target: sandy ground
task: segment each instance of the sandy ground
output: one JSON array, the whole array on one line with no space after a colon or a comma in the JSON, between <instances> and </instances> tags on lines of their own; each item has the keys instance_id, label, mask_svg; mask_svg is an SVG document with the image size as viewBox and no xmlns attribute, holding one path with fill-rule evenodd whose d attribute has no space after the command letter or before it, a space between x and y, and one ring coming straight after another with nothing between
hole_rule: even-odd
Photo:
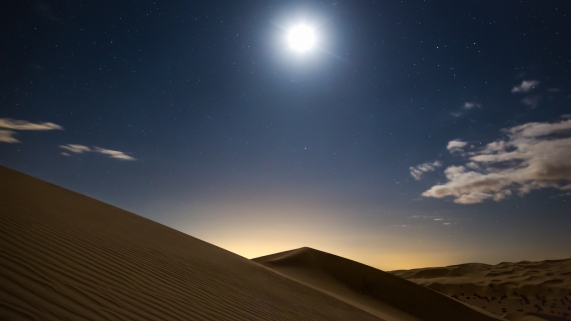
<instances>
[{"instance_id":1,"label":"sandy ground","mask_svg":"<svg viewBox=\"0 0 571 321\"><path fill-rule=\"evenodd\" d=\"M0 319L7 320L282 320L379 320L378 318L351 305L273 272L247 259L136 215L73 192L5 168L0 166Z\"/></svg>"},{"instance_id":2,"label":"sandy ground","mask_svg":"<svg viewBox=\"0 0 571 321\"><path fill-rule=\"evenodd\" d=\"M497 265L490 265L473 263L442 267L395 271L389 272L476 307L486 310L510 320L526 321L553 320L571 320L571 259L535 262L501 263Z\"/></svg>"},{"instance_id":3,"label":"sandy ground","mask_svg":"<svg viewBox=\"0 0 571 321\"><path fill-rule=\"evenodd\" d=\"M354 261L309 248L302 248L257 258L252 260L294 280L307 285L362 309L387 321L415 321L419 320L434 321L442 321L499 320L500 318L484 311L480 312L462 303L431 290L390 274Z\"/></svg>"}]
</instances>

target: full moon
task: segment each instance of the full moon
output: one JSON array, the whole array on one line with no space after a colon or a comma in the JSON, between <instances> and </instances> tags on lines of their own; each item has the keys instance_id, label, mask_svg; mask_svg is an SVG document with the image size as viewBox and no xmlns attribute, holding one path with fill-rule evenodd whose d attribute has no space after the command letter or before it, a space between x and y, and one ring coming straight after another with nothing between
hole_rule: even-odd
<instances>
[{"instance_id":1,"label":"full moon","mask_svg":"<svg viewBox=\"0 0 571 321\"><path fill-rule=\"evenodd\" d=\"M292 28L289 32L288 36L288 40L290 47L294 50L299 52L303 52L307 51L313 47L315 43L316 39L313 29L305 25L299 25Z\"/></svg>"}]
</instances>

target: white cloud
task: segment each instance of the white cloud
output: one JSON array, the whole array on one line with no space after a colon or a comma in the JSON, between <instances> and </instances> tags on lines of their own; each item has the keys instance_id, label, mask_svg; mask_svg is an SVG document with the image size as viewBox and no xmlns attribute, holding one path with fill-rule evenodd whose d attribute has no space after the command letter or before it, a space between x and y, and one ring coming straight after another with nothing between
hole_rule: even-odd
<instances>
[{"instance_id":1,"label":"white cloud","mask_svg":"<svg viewBox=\"0 0 571 321\"><path fill-rule=\"evenodd\" d=\"M451 153L458 152L463 152L463 148L467 145L467 142L464 142L460 140L453 140L448 143L447 148Z\"/></svg>"},{"instance_id":2,"label":"white cloud","mask_svg":"<svg viewBox=\"0 0 571 321\"><path fill-rule=\"evenodd\" d=\"M468 163L464 166L450 166L444 171L448 181L440 185L436 185L424 192L421 196L440 198L451 196L457 204L469 204L480 203L487 199L502 200L514 194L522 196L536 189L553 188L564 191L571 190L571 119L553 123L528 123L503 130L506 138L490 143L476 152L467 153Z\"/></svg>"},{"instance_id":3,"label":"white cloud","mask_svg":"<svg viewBox=\"0 0 571 321\"><path fill-rule=\"evenodd\" d=\"M63 128L56 124L49 122L40 123L36 124L23 120L17 120L6 118L0 118L0 128L3 128L17 130L62 130Z\"/></svg>"},{"instance_id":4,"label":"white cloud","mask_svg":"<svg viewBox=\"0 0 571 321\"><path fill-rule=\"evenodd\" d=\"M482 106L482 105L477 103L471 102L465 102L464 106L462 107L467 110L475 108L481 108Z\"/></svg>"},{"instance_id":5,"label":"white cloud","mask_svg":"<svg viewBox=\"0 0 571 321\"><path fill-rule=\"evenodd\" d=\"M0 118L0 142L9 143L19 143L20 141L13 137L17 134L12 130L62 130L63 128L56 124L47 122L35 124L24 120L16 120L8 118Z\"/></svg>"},{"instance_id":6,"label":"white cloud","mask_svg":"<svg viewBox=\"0 0 571 321\"><path fill-rule=\"evenodd\" d=\"M567 119L571 118L571 114L563 114L565 115L561 115L561 118Z\"/></svg>"},{"instance_id":7,"label":"white cloud","mask_svg":"<svg viewBox=\"0 0 571 321\"><path fill-rule=\"evenodd\" d=\"M0 142L9 143L17 143L20 141L12 137L16 134L14 131L8 130L4 130L0 129Z\"/></svg>"},{"instance_id":8,"label":"white cloud","mask_svg":"<svg viewBox=\"0 0 571 321\"><path fill-rule=\"evenodd\" d=\"M65 149L71 152L76 153L90 152L92 150L88 147L83 145L73 144L70 144L66 145L61 145L59 146L60 148Z\"/></svg>"},{"instance_id":9,"label":"white cloud","mask_svg":"<svg viewBox=\"0 0 571 321\"><path fill-rule=\"evenodd\" d=\"M77 153L92 152L107 155L111 158L123 160L130 160L132 161L137 159L125 154L124 152L106 149L97 147L91 148L87 146L83 145L75 144L69 144L67 145L60 145L59 147L66 150L70 152ZM62 155L66 156L70 156L69 153L62 152Z\"/></svg>"},{"instance_id":10,"label":"white cloud","mask_svg":"<svg viewBox=\"0 0 571 321\"><path fill-rule=\"evenodd\" d=\"M478 163L472 162L468 162L470 163L465 164L466 167L477 170L480 170L481 168Z\"/></svg>"},{"instance_id":11,"label":"white cloud","mask_svg":"<svg viewBox=\"0 0 571 321\"><path fill-rule=\"evenodd\" d=\"M420 180L423 174L427 172L434 171L437 167L441 167L442 163L440 161L436 161L432 163L427 163L421 164L415 167L410 166L412 167L409 168L411 176L416 180Z\"/></svg>"},{"instance_id":12,"label":"white cloud","mask_svg":"<svg viewBox=\"0 0 571 321\"><path fill-rule=\"evenodd\" d=\"M526 81L524 80L521 85L517 86L514 86L511 91L513 93L526 93L534 89L534 88L540 84L540 82L535 80Z\"/></svg>"},{"instance_id":13,"label":"white cloud","mask_svg":"<svg viewBox=\"0 0 571 321\"><path fill-rule=\"evenodd\" d=\"M109 155L110 158L112 158L124 160L135 160L135 158L131 157L120 151L117 151L95 147L94 153L95 152L108 155Z\"/></svg>"}]
</instances>

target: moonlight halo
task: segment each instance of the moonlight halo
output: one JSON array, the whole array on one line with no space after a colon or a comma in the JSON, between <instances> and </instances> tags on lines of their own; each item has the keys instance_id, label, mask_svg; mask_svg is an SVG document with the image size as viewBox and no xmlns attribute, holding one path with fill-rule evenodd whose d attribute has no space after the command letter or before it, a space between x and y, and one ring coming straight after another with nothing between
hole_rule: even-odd
<instances>
[{"instance_id":1,"label":"moonlight halo","mask_svg":"<svg viewBox=\"0 0 571 321\"><path fill-rule=\"evenodd\" d=\"M290 48L296 51L301 53L306 52L314 47L316 41L316 37L313 28L303 24L301 24L293 27L289 30L287 38Z\"/></svg>"}]
</instances>

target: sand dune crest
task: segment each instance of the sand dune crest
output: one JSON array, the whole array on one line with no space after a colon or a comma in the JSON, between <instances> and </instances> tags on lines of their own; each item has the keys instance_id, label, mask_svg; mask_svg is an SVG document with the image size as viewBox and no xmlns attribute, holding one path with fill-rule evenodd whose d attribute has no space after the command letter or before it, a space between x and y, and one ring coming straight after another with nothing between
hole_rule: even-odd
<instances>
[{"instance_id":1,"label":"sand dune crest","mask_svg":"<svg viewBox=\"0 0 571 321\"><path fill-rule=\"evenodd\" d=\"M354 261L309 248L303 248L295 250L279 253L254 259L253 260L295 280L313 287L335 297L345 301L386 320L424 320L429 321L466 320L496 320L500 318L480 313L457 301L398 277Z\"/></svg>"}]
</instances>

